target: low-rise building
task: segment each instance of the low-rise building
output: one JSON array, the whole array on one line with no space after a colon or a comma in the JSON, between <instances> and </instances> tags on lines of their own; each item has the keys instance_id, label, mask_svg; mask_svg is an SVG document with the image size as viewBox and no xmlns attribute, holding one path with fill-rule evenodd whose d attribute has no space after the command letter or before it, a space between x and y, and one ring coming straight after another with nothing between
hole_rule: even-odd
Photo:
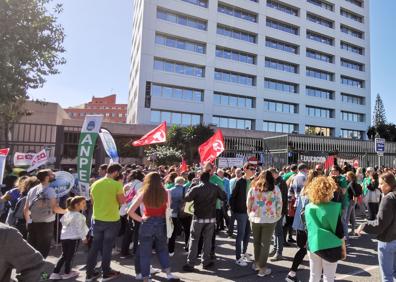
<instances>
[{"instance_id":1,"label":"low-rise building","mask_svg":"<svg viewBox=\"0 0 396 282\"><path fill-rule=\"evenodd\" d=\"M65 111L69 114L70 118L75 119L84 119L86 115L101 114L104 116L104 121L108 122L125 123L127 114L127 104L116 104L116 94L114 94L104 97L92 97L91 101L82 105L65 109Z\"/></svg>"}]
</instances>

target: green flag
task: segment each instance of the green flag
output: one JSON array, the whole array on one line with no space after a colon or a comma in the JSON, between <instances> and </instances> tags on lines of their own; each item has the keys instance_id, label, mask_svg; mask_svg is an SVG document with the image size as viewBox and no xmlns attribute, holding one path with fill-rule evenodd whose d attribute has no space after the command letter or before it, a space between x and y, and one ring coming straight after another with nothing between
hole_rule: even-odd
<instances>
[{"instance_id":1,"label":"green flag","mask_svg":"<svg viewBox=\"0 0 396 282\"><path fill-rule=\"evenodd\" d=\"M89 189L89 181L91 173L93 155L94 149L98 135L101 125L103 117L102 115L87 115L84 121L80 136L77 158L77 163L78 183L79 187L80 195L84 196L88 199L90 198Z\"/></svg>"}]
</instances>

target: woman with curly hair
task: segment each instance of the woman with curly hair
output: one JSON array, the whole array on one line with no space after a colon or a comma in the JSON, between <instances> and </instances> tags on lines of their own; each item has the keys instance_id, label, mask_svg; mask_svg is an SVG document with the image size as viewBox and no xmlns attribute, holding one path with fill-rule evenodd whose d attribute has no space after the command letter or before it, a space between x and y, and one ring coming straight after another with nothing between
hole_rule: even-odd
<instances>
[{"instance_id":1,"label":"woman with curly hair","mask_svg":"<svg viewBox=\"0 0 396 282\"><path fill-rule=\"evenodd\" d=\"M331 201L334 196L334 192L337 188L337 185L332 177L324 177L320 176L315 179L307 186L308 192L308 196L310 203L306 206L304 215L306 222L308 238L308 251L310 263L310 277L309 282L319 282L323 273L323 281L328 282L334 281L338 260L346 258L346 253L343 226L341 220L342 203Z\"/></svg>"},{"instance_id":2,"label":"woman with curly hair","mask_svg":"<svg viewBox=\"0 0 396 282\"><path fill-rule=\"evenodd\" d=\"M315 170L309 170L306 181L302 190L298 198L293 224L293 229L295 229L297 234L297 242L298 250L293 259L292 266L286 278L286 282L294 282L299 281L296 275L299 266L303 261L307 253L307 236L306 227L303 220L302 215L304 213L305 207L309 202L308 195L309 185L315 178L319 176L319 172Z\"/></svg>"}]
</instances>

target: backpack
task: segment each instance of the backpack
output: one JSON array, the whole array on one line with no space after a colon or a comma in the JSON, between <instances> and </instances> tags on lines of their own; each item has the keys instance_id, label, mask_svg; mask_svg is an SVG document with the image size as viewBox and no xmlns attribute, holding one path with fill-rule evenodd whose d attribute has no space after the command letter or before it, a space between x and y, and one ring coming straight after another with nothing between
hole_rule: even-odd
<instances>
[{"instance_id":1,"label":"backpack","mask_svg":"<svg viewBox=\"0 0 396 282\"><path fill-rule=\"evenodd\" d=\"M6 221L7 224L11 226L16 226L17 222L17 221L22 220L24 219L24 215L23 212L26 200L27 199L26 196L24 196L19 199L18 200L14 208L10 208Z\"/></svg>"}]
</instances>

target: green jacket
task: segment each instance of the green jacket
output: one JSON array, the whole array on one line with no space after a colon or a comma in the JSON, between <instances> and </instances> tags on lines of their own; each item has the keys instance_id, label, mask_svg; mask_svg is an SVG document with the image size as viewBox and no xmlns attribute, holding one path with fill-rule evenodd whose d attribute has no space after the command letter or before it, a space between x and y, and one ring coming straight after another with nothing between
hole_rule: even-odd
<instances>
[{"instance_id":1,"label":"green jacket","mask_svg":"<svg viewBox=\"0 0 396 282\"><path fill-rule=\"evenodd\" d=\"M335 235L338 220L341 214L341 203L329 202L316 205L310 202L305 208L305 217L308 234L308 249L312 252L316 252L322 250L338 247L342 246L342 240Z\"/></svg>"}]
</instances>

